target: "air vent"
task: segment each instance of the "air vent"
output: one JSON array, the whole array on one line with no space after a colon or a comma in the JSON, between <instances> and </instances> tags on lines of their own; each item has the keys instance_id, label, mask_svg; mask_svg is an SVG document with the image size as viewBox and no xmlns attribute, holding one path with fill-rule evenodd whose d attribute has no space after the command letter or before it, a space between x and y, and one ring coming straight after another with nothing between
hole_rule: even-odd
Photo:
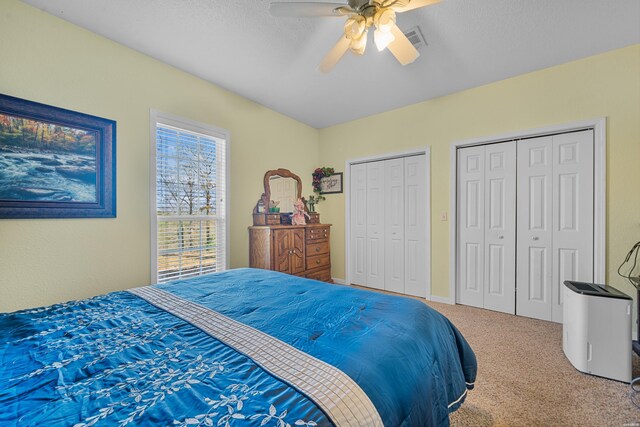
<instances>
[{"instance_id":1,"label":"air vent","mask_svg":"<svg viewBox=\"0 0 640 427\"><path fill-rule=\"evenodd\" d=\"M419 49L427 45L427 44L420 30L419 25L411 28L404 32L405 35L416 49Z\"/></svg>"}]
</instances>

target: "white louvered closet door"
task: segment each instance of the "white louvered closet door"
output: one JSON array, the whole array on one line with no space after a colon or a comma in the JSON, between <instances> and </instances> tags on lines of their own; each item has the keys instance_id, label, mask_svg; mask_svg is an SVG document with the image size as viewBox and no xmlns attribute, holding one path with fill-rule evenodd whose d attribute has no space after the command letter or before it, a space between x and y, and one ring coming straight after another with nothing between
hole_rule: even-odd
<instances>
[{"instance_id":1,"label":"white louvered closet door","mask_svg":"<svg viewBox=\"0 0 640 427\"><path fill-rule=\"evenodd\" d=\"M367 187L366 174L367 169L365 164L358 164L350 166L350 231L351 235L350 248L350 268L351 282L360 285L366 285L367 273L366 237L367 228L366 215L367 211L366 200L366 191Z\"/></svg>"},{"instance_id":2,"label":"white louvered closet door","mask_svg":"<svg viewBox=\"0 0 640 427\"><path fill-rule=\"evenodd\" d=\"M484 164L485 152L485 146L478 146L458 150L458 219L458 261L457 265L458 295L458 303L484 308L484 250L485 242L484 238L485 224L484 206L485 202L485 168Z\"/></svg>"},{"instance_id":3,"label":"white louvered closet door","mask_svg":"<svg viewBox=\"0 0 640 427\"><path fill-rule=\"evenodd\" d=\"M383 290L385 286L385 189L384 181L385 171L384 161L366 163L366 204L367 208L366 223L366 286Z\"/></svg>"}]
</instances>

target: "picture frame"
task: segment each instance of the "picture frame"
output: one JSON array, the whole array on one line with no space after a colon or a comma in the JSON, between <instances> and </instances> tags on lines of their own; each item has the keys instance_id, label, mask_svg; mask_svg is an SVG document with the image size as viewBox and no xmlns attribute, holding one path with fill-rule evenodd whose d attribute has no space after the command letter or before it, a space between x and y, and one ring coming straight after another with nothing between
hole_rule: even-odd
<instances>
[{"instance_id":1,"label":"picture frame","mask_svg":"<svg viewBox=\"0 0 640 427\"><path fill-rule=\"evenodd\" d=\"M112 120L5 95L0 93L0 219L45 218L116 218L116 122Z\"/></svg>"},{"instance_id":2,"label":"picture frame","mask_svg":"<svg viewBox=\"0 0 640 427\"><path fill-rule=\"evenodd\" d=\"M322 177L320 181L320 194L336 194L343 193L343 172L335 173L330 175Z\"/></svg>"}]
</instances>

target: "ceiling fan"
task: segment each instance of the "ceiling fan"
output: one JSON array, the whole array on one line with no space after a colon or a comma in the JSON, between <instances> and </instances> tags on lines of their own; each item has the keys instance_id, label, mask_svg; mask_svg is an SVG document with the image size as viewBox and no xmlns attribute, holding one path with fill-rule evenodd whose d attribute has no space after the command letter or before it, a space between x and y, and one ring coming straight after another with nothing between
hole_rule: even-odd
<instances>
[{"instance_id":1,"label":"ceiling fan","mask_svg":"<svg viewBox=\"0 0 640 427\"><path fill-rule=\"evenodd\" d=\"M328 53L321 62L319 69L323 72L329 72L342 57L347 50L360 55L364 54L367 42L367 34L370 27L375 26L374 37L375 44L379 52L387 48L402 65L411 64L420 54L396 24L396 13L405 12L440 2L442 0L348 0L348 4L321 2L271 2L270 7L270 13L275 16L314 17L318 16L329 17L348 17L344 26L344 33L337 43Z\"/></svg>"}]
</instances>

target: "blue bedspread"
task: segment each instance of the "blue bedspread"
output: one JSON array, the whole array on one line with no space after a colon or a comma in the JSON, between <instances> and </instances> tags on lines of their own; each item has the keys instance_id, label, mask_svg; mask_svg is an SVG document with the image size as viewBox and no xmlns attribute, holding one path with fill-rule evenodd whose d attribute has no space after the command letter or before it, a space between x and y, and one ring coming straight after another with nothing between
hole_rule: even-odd
<instances>
[{"instance_id":1,"label":"blue bedspread","mask_svg":"<svg viewBox=\"0 0 640 427\"><path fill-rule=\"evenodd\" d=\"M331 419L311 397L264 369L262 365L196 327L130 293L118 292L81 301L0 315L0 425L93 426L173 425L190 426L299 426L334 425ZM448 413L458 408L475 379L476 358L465 340L447 319L417 300L338 286L262 270L239 269L152 287L204 307L263 332L339 369L354 381L369 398L386 426L448 425Z\"/></svg>"}]
</instances>

